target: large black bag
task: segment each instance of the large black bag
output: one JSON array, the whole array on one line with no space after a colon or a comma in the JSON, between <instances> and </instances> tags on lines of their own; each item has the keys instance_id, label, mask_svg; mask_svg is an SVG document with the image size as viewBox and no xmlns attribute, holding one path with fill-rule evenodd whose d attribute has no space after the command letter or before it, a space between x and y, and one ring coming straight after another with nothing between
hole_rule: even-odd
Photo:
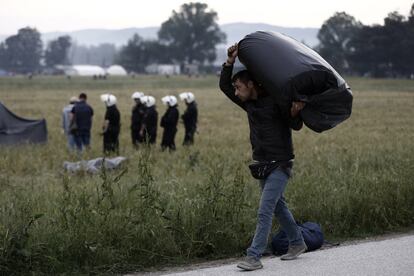
<instances>
[{"instance_id":1,"label":"large black bag","mask_svg":"<svg viewBox=\"0 0 414 276\"><path fill-rule=\"evenodd\" d=\"M343 78L317 53L303 44L285 35L278 33L260 31L248 35L238 43L238 58L250 72L258 83L281 105L290 106L292 101L301 101L306 102L306 106L300 113L305 125L318 133L332 128L351 116L353 98L351 90Z\"/></svg>"},{"instance_id":2,"label":"large black bag","mask_svg":"<svg viewBox=\"0 0 414 276\"><path fill-rule=\"evenodd\" d=\"M316 223L312 222L306 222L302 224L298 224L298 227L302 234L304 239L304 241L307 246L307 252L316 250L322 247L324 243L324 236L320 225ZM288 252L289 242L286 233L282 230L275 234L272 238L271 246L272 244L272 250L275 255L282 255Z\"/></svg>"}]
</instances>

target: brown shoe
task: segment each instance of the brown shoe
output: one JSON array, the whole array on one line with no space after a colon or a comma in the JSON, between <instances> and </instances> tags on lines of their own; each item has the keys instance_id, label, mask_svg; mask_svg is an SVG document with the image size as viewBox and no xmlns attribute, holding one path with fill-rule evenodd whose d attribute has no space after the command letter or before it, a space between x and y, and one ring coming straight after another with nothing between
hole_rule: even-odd
<instances>
[{"instance_id":1,"label":"brown shoe","mask_svg":"<svg viewBox=\"0 0 414 276\"><path fill-rule=\"evenodd\" d=\"M258 260L252 256L246 256L243 261L238 264L237 267L247 271L251 271L263 268L263 266L260 260Z\"/></svg>"},{"instance_id":2,"label":"brown shoe","mask_svg":"<svg viewBox=\"0 0 414 276\"><path fill-rule=\"evenodd\" d=\"M293 245L289 246L288 252L280 257L281 260L292 260L297 258L300 254L304 253L307 249L307 247L305 243L304 243L300 245Z\"/></svg>"}]
</instances>

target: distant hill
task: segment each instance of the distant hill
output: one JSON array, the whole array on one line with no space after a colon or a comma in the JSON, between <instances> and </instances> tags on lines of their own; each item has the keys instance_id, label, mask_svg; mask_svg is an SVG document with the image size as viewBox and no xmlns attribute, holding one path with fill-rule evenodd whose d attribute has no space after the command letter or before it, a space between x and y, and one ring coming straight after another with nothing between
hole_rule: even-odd
<instances>
[{"instance_id":1,"label":"distant hill","mask_svg":"<svg viewBox=\"0 0 414 276\"><path fill-rule=\"evenodd\" d=\"M89 46L95 45L94 46L105 43L115 44L118 47L125 45L130 38L136 33L145 39L157 39L157 33L160 27L147 27L143 28L131 28L115 30L97 29L88 29L70 32L56 32L46 33L42 34L42 40L47 41L55 39L60 36L65 35L70 35L77 44Z\"/></svg>"},{"instance_id":2,"label":"distant hill","mask_svg":"<svg viewBox=\"0 0 414 276\"><path fill-rule=\"evenodd\" d=\"M69 32L50 32L42 34L42 40L45 42L52 40L63 35L69 35L80 45L84 45L88 46L97 45L104 43L109 43L114 44L118 47L126 44L128 40L136 33L145 39L157 39L157 33L160 27L146 27L142 28L131 28L114 30L98 29L88 29ZM317 28L303 28L283 27L260 23L234 23L224 24L219 27L227 34L227 43L221 47L224 47L240 40L247 34L255 31L262 30L282 32L296 39L305 43L310 46L314 46L318 44L317 34L319 29ZM8 35L0 35L0 41L2 41L8 37Z\"/></svg>"}]
</instances>

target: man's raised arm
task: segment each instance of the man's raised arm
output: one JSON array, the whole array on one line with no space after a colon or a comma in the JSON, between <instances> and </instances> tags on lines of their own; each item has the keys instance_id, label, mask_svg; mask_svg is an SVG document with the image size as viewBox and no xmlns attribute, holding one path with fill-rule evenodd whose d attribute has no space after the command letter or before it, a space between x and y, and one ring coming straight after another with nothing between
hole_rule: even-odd
<instances>
[{"instance_id":1,"label":"man's raised arm","mask_svg":"<svg viewBox=\"0 0 414 276\"><path fill-rule=\"evenodd\" d=\"M244 109L245 109L243 102L235 95L235 89L233 86L231 78L232 77L233 67L235 61L237 56L237 42L236 44L228 48L227 53L228 57L226 62L223 64L219 83L220 88L227 97L235 103Z\"/></svg>"}]
</instances>

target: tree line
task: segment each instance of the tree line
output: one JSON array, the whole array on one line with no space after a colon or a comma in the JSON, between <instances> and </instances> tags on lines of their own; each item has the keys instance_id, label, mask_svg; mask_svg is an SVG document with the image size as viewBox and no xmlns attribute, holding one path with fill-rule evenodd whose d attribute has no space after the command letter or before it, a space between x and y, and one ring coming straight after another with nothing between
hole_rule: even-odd
<instances>
[{"instance_id":1,"label":"tree line","mask_svg":"<svg viewBox=\"0 0 414 276\"><path fill-rule=\"evenodd\" d=\"M413 77L414 71L414 3L407 17L397 12L391 12L384 20L384 24L368 26L363 24L352 16L344 12L340 12L336 13L323 24L318 34L318 38L320 43L316 50L338 71L345 74L362 75L376 77Z\"/></svg>"},{"instance_id":2,"label":"tree line","mask_svg":"<svg viewBox=\"0 0 414 276\"><path fill-rule=\"evenodd\" d=\"M194 64L203 65L210 64L216 60L216 45L226 41L226 37L225 33L221 31L217 23L218 15L214 10L208 10L208 4L198 3L193 3L183 4L178 11L173 11L171 17L161 25L158 35L158 40L144 40L136 33L128 42L126 46L122 47L118 55L117 62L129 71L139 72L143 72L146 65L157 63L173 63L182 65L189 64Z\"/></svg>"},{"instance_id":3,"label":"tree line","mask_svg":"<svg viewBox=\"0 0 414 276\"><path fill-rule=\"evenodd\" d=\"M48 67L52 67L56 65L69 65L67 52L71 46L71 38L68 36L62 36L49 42L45 50L43 48L43 43L39 32L34 28L27 27L25 28L19 29L17 34L9 37L4 42L0 43L0 68L1 68L14 73L19 73L23 74L39 72L43 68Z\"/></svg>"},{"instance_id":4,"label":"tree line","mask_svg":"<svg viewBox=\"0 0 414 276\"><path fill-rule=\"evenodd\" d=\"M171 17L163 23L158 33L158 40L145 40L136 33L118 52L112 44L106 44L95 47L86 47L73 44L69 36L63 36L49 42L46 48L43 52L43 44L39 32L34 28L27 27L19 30L17 35L10 36L0 46L0 68L17 73L28 73L37 72L45 68L52 68L56 65L69 65L69 57L74 61L85 60L87 64L93 64L108 66L114 63L122 65L127 71L140 73L145 71L146 65L155 63L196 64L200 65L211 64L216 58L216 45L225 42L225 33L221 31L217 22L218 14L213 10L209 10L207 4L197 2L182 5L179 11L173 11ZM107 61L103 57L109 57ZM97 64L100 60L102 64Z\"/></svg>"}]
</instances>

